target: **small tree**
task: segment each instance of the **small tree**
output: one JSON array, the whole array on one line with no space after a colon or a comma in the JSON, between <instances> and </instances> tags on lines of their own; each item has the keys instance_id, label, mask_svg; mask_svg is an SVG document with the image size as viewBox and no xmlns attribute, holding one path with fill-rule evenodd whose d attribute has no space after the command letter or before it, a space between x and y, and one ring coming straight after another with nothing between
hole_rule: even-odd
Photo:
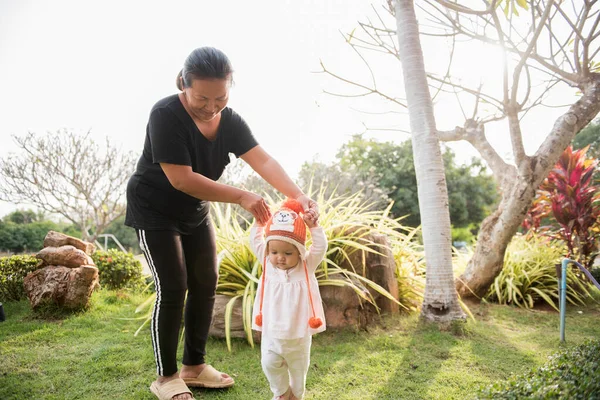
<instances>
[{"instance_id":1,"label":"small tree","mask_svg":"<svg viewBox=\"0 0 600 400\"><path fill-rule=\"evenodd\" d=\"M0 160L0 200L20 204L31 204L49 213L61 215L78 227L81 231L85 240L93 240L114 220L124 214L125 208L123 204L126 183L134 168L136 157L130 152L123 152L106 139L105 147L101 148L90 138L90 132L79 134L64 129L41 136L31 132L22 137L13 136L22 154L12 154Z\"/></svg>"}]
</instances>

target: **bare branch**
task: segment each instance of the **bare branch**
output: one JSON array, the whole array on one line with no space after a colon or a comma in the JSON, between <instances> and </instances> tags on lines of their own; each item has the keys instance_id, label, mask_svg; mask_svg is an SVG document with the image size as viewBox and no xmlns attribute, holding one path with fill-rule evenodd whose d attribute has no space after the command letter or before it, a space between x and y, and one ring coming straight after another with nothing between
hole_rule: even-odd
<instances>
[{"instance_id":1,"label":"bare branch","mask_svg":"<svg viewBox=\"0 0 600 400\"><path fill-rule=\"evenodd\" d=\"M579 39L580 40L584 40L584 39L580 30L571 20L565 13L560 6L560 3L554 3L554 8L555 6L557 10L570 27L572 29L572 33L574 33Z\"/></svg>"},{"instance_id":2,"label":"bare branch","mask_svg":"<svg viewBox=\"0 0 600 400\"><path fill-rule=\"evenodd\" d=\"M518 114L519 110L515 108L516 109L508 109L506 114L508 118L509 124L509 129L513 153L517 167L521 167L527 158L524 149L520 124L519 116Z\"/></svg>"},{"instance_id":3,"label":"bare branch","mask_svg":"<svg viewBox=\"0 0 600 400\"><path fill-rule=\"evenodd\" d=\"M491 14L494 21L494 26L497 32L500 47L503 51L503 96L504 102L505 108L509 101L508 82L508 64L506 52L506 47L505 43L504 36L499 19L497 15L496 10L492 10Z\"/></svg>"},{"instance_id":4,"label":"bare branch","mask_svg":"<svg viewBox=\"0 0 600 400\"><path fill-rule=\"evenodd\" d=\"M361 97L373 94L377 94L388 100L405 108L407 108L407 106L401 102L394 98L385 94L374 88L370 88L366 86L342 77L329 71L325 68L324 64L321 59L320 63L323 70L321 73L326 73L339 80L349 84L360 88L366 90L366 93L358 95L345 95L335 94L324 91L326 93L334 95L341 97Z\"/></svg>"},{"instance_id":5,"label":"bare branch","mask_svg":"<svg viewBox=\"0 0 600 400\"><path fill-rule=\"evenodd\" d=\"M432 74L427 74L428 78L453 87L459 88L472 95L483 98L488 102L497 108L501 111L503 111L503 104L501 100L496 99L489 95L482 93L481 90L475 90L462 85L458 84L439 78Z\"/></svg>"},{"instance_id":6,"label":"bare branch","mask_svg":"<svg viewBox=\"0 0 600 400\"><path fill-rule=\"evenodd\" d=\"M551 131L536 152L533 161L534 173L542 173L548 170L553 165L552 161L558 159L559 154L564 150L578 132L586 126L600 111L600 75L596 74L591 74L596 79L588 83L584 90L583 96L576 102L572 105L566 113L557 119Z\"/></svg>"},{"instance_id":7,"label":"bare branch","mask_svg":"<svg viewBox=\"0 0 600 400\"><path fill-rule=\"evenodd\" d=\"M369 64L365 59L361 53L353 46L351 46L354 52L358 55L365 65L369 71L371 77L371 81L374 89L375 87L376 89L376 82L374 74ZM349 36L346 42L350 44L350 42L352 38L353 37ZM345 37L343 34L341 36Z\"/></svg>"},{"instance_id":8,"label":"bare branch","mask_svg":"<svg viewBox=\"0 0 600 400\"><path fill-rule=\"evenodd\" d=\"M582 29L586 21L589 12L589 8L587 6L582 9L580 16L578 18L578 23L575 29L576 35L574 43L574 48L573 55L577 73L583 75L584 77L588 75L589 70L587 64L582 63L582 60L580 60L580 49L579 51L580 42L583 41L582 34Z\"/></svg>"},{"instance_id":9,"label":"bare branch","mask_svg":"<svg viewBox=\"0 0 600 400\"><path fill-rule=\"evenodd\" d=\"M454 37L453 37L451 50L450 51L450 57L446 71L446 72L443 79L445 81L450 79L450 73L453 62L456 42ZM432 100L435 100L441 91L443 87L443 82L442 84L438 89L436 93L432 96Z\"/></svg>"},{"instance_id":10,"label":"bare branch","mask_svg":"<svg viewBox=\"0 0 600 400\"><path fill-rule=\"evenodd\" d=\"M556 80L552 81L548 81L546 88L529 106L521 108L521 113L520 120L523 120L530 110L538 106L553 107L543 103L543 100L554 86L558 84L561 81ZM560 106L555 106L558 108L565 108L565 104Z\"/></svg>"},{"instance_id":11,"label":"bare branch","mask_svg":"<svg viewBox=\"0 0 600 400\"><path fill-rule=\"evenodd\" d=\"M353 107L350 107L351 110L361 113L365 114L376 115L398 114L402 114L401 112L395 111L389 110L391 111L376 112L366 111L357 109Z\"/></svg>"},{"instance_id":12,"label":"bare branch","mask_svg":"<svg viewBox=\"0 0 600 400\"><path fill-rule=\"evenodd\" d=\"M549 0L543 15L542 16L539 24L531 39L527 48L521 55L518 63L514 69L513 76L513 81L511 97L511 103L517 104L517 94L521 71L530 56L535 48L539 37L541 34L547 20L548 20L553 3L554 5L554 0Z\"/></svg>"},{"instance_id":13,"label":"bare branch","mask_svg":"<svg viewBox=\"0 0 600 400\"><path fill-rule=\"evenodd\" d=\"M518 109L522 110L522 109L527 102L531 93L532 84L530 70L529 66L526 63L525 66L526 76L527 78L526 93L524 97L522 102L518 105Z\"/></svg>"},{"instance_id":14,"label":"bare branch","mask_svg":"<svg viewBox=\"0 0 600 400\"><path fill-rule=\"evenodd\" d=\"M463 127L457 127L451 131L438 131L438 139L445 142L465 140L471 144L481 155L491 169L499 184L502 190L506 190L511 184L511 179L516 173L516 168L506 163L498 154L488 141L485 135L484 124L473 120L467 120Z\"/></svg>"}]
</instances>

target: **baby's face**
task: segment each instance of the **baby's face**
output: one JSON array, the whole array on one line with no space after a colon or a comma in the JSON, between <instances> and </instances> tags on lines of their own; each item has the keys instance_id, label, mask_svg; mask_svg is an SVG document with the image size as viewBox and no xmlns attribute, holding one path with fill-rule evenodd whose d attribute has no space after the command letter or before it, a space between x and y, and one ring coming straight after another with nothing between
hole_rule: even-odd
<instances>
[{"instance_id":1,"label":"baby's face","mask_svg":"<svg viewBox=\"0 0 600 400\"><path fill-rule=\"evenodd\" d=\"M290 243L279 240L271 240L268 244L268 253L271 264L277 268L285 270L293 268L297 265L300 259L300 255L298 249Z\"/></svg>"}]
</instances>

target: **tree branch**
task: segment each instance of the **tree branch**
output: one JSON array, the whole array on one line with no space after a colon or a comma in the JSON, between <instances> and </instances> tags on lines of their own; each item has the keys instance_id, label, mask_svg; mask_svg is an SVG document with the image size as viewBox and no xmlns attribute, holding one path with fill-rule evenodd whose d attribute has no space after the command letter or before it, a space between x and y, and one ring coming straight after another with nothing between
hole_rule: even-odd
<instances>
[{"instance_id":1,"label":"tree branch","mask_svg":"<svg viewBox=\"0 0 600 400\"><path fill-rule=\"evenodd\" d=\"M448 142L464 140L468 142L478 151L489 166L493 173L500 187L504 191L512 185L511 179L516 175L516 168L506 163L498 154L488 141L485 135L484 125L474 120L466 120L464 127L457 127L453 130L449 131L438 131L438 137L440 141Z\"/></svg>"},{"instance_id":2,"label":"tree branch","mask_svg":"<svg viewBox=\"0 0 600 400\"><path fill-rule=\"evenodd\" d=\"M329 93L325 91L323 92L330 94L342 97L358 97L365 96L373 94L377 94L392 102L401 106L402 107L407 108L407 106L401 102L396 99L381 92L374 88L371 88L339 76L329 71L325 68L324 63L320 61L321 66L323 70L319 73L326 73L339 80L349 84L363 89L368 92L360 95L344 95Z\"/></svg>"},{"instance_id":3,"label":"tree branch","mask_svg":"<svg viewBox=\"0 0 600 400\"><path fill-rule=\"evenodd\" d=\"M536 152L532 161L535 175L544 174L553 166L552 160L556 160L572 140L577 132L587 126L600 111L600 74L591 74L592 80L587 82L582 97L570 107L567 112L557 119L551 131Z\"/></svg>"},{"instance_id":4,"label":"tree branch","mask_svg":"<svg viewBox=\"0 0 600 400\"><path fill-rule=\"evenodd\" d=\"M532 37L527 48L520 57L520 59L518 63L515 67L513 71L513 83L511 91L511 103L516 104L518 103L517 99L520 76L522 70L537 44L537 40L541 34L547 20L548 20L553 3L554 5L554 0L549 0L548 4L547 4L539 24Z\"/></svg>"}]
</instances>

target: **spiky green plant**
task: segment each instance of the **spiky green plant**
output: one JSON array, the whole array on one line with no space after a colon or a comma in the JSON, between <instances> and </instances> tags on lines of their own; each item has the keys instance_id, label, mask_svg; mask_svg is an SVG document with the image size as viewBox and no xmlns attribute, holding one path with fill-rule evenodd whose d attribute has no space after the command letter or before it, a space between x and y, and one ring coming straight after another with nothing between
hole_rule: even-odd
<instances>
[{"instance_id":1,"label":"spiky green plant","mask_svg":"<svg viewBox=\"0 0 600 400\"><path fill-rule=\"evenodd\" d=\"M396 267L396 276L398 283L398 294L399 302L405 306L408 311L415 311L422 303L425 286L425 274L426 270L423 246L415 240L420 228L412 228L406 231L406 234L399 237L394 237L391 241L391 245Z\"/></svg>"},{"instance_id":2,"label":"spiky green plant","mask_svg":"<svg viewBox=\"0 0 600 400\"><path fill-rule=\"evenodd\" d=\"M242 316L244 329L249 345L254 346L251 328L252 324L251 320L253 303L256 289L262 269L260 264L250 249L249 236L250 223L239 216L237 211L229 204L212 203L212 212L211 216L217 233L217 245L219 269L219 279L216 293L231 297L225 308L225 334L228 348L231 352L231 321L234 305L240 298L242 302ZM242 227L242 222L246 227Z\"/></svg>"},{"instance_id":3,"label":"spiky green plant","mask_svg":"<svg viewBox=\"0 0 600 400\"><path fill-rule=\"evenodd\" d=\"M390 207L384 210L373 211L371 205L364 201L359 193L346 196L339 196L334 193L325 198L325 190L322 186L312 197L318 202L320 209L319 224L323 227L329 243L325 259L316 270L316 276L320 286L339 286L352 288L362 300L373 305L378 310L371 290L397 303L407 310L415 308L422 296L423 276L419 266L421 257L413 254L416 250L413 238L417 229L403 227L399 219L389 218ZM262 267L250 249L249 240L250 221L245 220L237 208L229 204L212 203L211 217L216 231L219 268L220 272L217 293L231 297L225 308L225 333L227 345L231 351L231 318L235 304L241 300L243 325L248 343L254 345L251 328L252 307ZM394 256L399 266L397 270L400 290L400 301L396 300L387 290L367 278L363 260L356 266L352 254L361 251L378 253L380 244L374 242L369 235L376 234L386 235L393 250ZM138 332L147 322L150 317L149 307L155 298L151 296L138 308L138 312L146 310L146 314L140 318L145 320ZM267 196L267 200L273 208L283 199L273 199ZM310 246L311 241L310 236L306 245ZM342 264L351 268L342 268Z\"/></svg>"},{"instance_id":4,"label":"spiky green plant","mask_svg":"<svg viewBox=\"0 0 600 400\"><path fill-rule=\"evenodd\" d=\"M378 244L372 241L369 235L375 233L387 235L393 246L399 244L405 247L412 237L399 222L388 217L389 209L376 211L369 210L371 205L365 202L358 193L348 196L338 196L334 193L328 197L324 197L325 190L321 189L313 195L320 207L320 224L323 228L329 243L325 259L316 270L316 276L320 286L342 286L352 288L361 299L377 307L369 289L387 298L397 302L389 292L379 285L365 277L364 263L354 266L352 254L357 251L378 252ZM230 348L230 321L234 302L241 298L244 328L248 342L253 345L251 326L252 307L259 278L262 272L262 267L251 251L249 245L249 234L250 224L244 220L245 229L240 222L239 216L232 206L214 204L212 213L218 237L217 245L221 257L218 293L231 296L225 316L225 331L227 344ZM268 202L274 206L282 200L267 198ZM408 306L399 301L400 306L408 309L413 307L412 302ZM342 264L351 268L342 268ZM311 242L310 236L307 245Z\"/></svg>"},{"instance_id":5,"label":"spiky green plant","mask_svg":"<svg viewBox=\"0 0 600 400\"><path fill-rule=\"evenodd\" d=\"M496 278L485 298L501 304L510 304L529 309L533 307L539 301L544 301L558 311L558 284L557 273L555 265L560 262L564 254L564 245L559 241L535 234L527 237L520 235L515 236L507 248L503 270ZM578 274L567 274L567 302L576 305L583 305L586 297L590 296L588 283L580 278Z\"/></svg>"}]
</instances>

